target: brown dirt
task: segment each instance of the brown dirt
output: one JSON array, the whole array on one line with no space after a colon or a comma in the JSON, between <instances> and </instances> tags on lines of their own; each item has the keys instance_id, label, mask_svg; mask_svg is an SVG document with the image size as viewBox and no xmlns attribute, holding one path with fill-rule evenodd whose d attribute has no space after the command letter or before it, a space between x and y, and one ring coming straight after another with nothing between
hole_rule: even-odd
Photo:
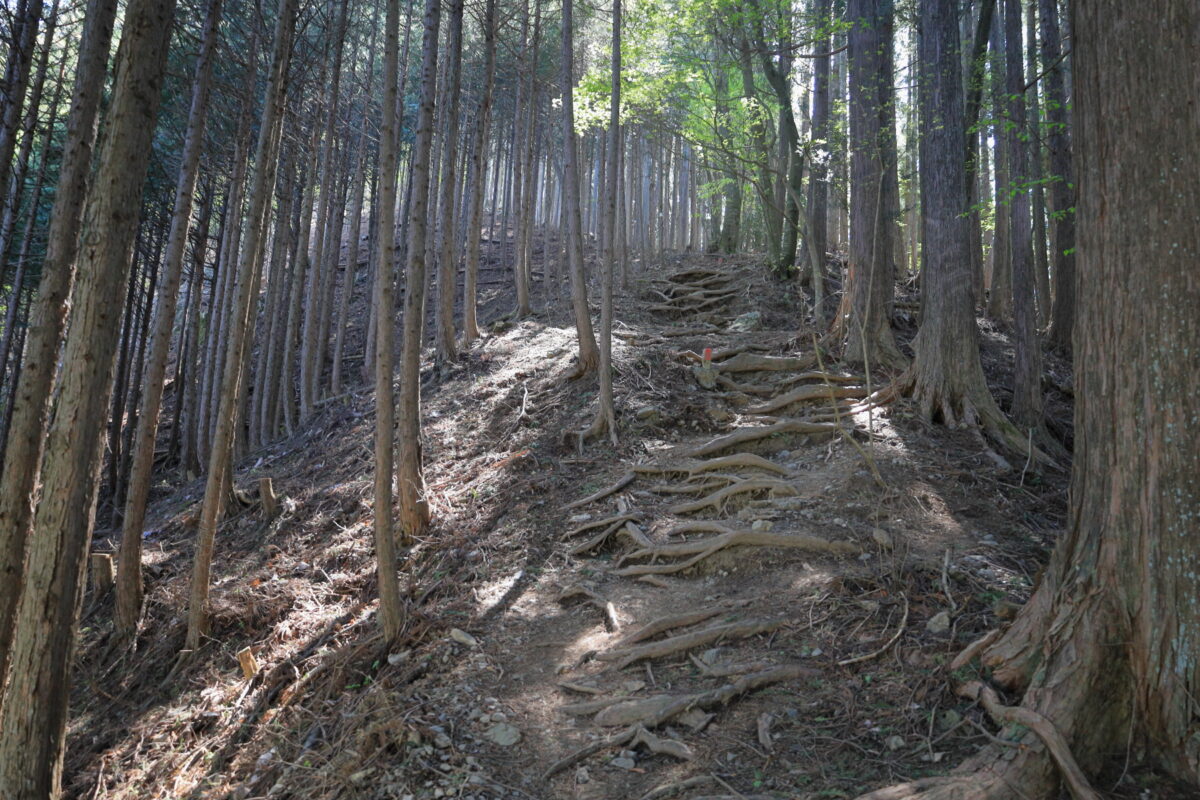
<instances>
[{"instance_id":1,"label":"brown dirt","mask_svg":"<svg viewBox=\"0 0 1200 800\"><path fill-rule=\"evenodd\" d=\"M999 468L975 435L924 425L906 406L837 416L846 435L771 437L748 448L783 468L789 491L739 496L718 508L678 516L667 509L701 495L655 492L688 476L641 474L622 490L577 510L566 505L616 481L632 464L682 464L684 451L743 425L760 424L745 409L769 396L701 389L683 352L740 347L761 355L812 357L813 330L794 326L795 289L772 280L754 260L687 256L649 265L644 274L660 278L686 266L728 271L734 298L695 314L648 314L638 310L661 299L647 276L618 301L615 349L620 445L565 446L563 433L584 429L594 413L595 385L568 382L575 341L564 313L550 310L515 324L502 320L445 375L424 375L426 478L435 521L428 535L403 555L402 577L412 608L404 642L387 654L375 634L371 490L372 397L366 387L324 407L306 430L243 459L236 481L248 490L269 474L285 509L269 524L256 506L235 511L218 532L213 638L187 669L168 676L183 638L193 527L202 484L160 485L146 542L147 616L136 652L115 654L109 648L111 598L89 602L75 684L66 784L70 797L638 798L671 781L698 780L675 796L848 797L890 783L944 773L977 748L993 728L983 712L955 696L947 664L966 644L998 625L1022 602L1064 517L1065 479L1060 474ZM614 535L595 553L572 556L565 535L585 522L627 512L657 545L676 524L706 520L856 544L863 555L843 557L793 548L736 547L652 583L612 574L631 539ZM705 692L777 665L802 665L814 676L767 686L695 715L669 720L652 733L686 744L693 758L605 747L545 780L541 776L558 759L621 730L561 709L585 701ZM616 670L604 651L654 619L723 604L720 614L646 641L739 621L774 620L767 633L715 641ZM252 645L263 671L244 681L235 653ZM1005 362L1003 333L987 330L987 364ZM731 333L729 322L753 309L761 313L761 329ZM831 413L828 399L787 409L787 419ZM763 387L789 373L734 374L737 382ZM714 333L663 337L706 322ZM581 585L593 594L558 601L564 590ZM494 742L509 726L521 737L514 745ZM1058 405L1055 425L1069 431ZM1053 365L1061 387L1070 375ZM741 478L766 474L738 468Z\"/></svg>"}]
</instances>

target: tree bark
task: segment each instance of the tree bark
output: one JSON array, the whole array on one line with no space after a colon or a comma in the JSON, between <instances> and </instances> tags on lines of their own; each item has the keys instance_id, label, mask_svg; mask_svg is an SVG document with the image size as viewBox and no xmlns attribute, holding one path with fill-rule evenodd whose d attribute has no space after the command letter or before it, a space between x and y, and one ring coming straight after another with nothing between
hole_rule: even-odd
<instances>
[{"instance_id":1,"label":"tree bark","mask_svg":"<svg viewBox=\"0 0 1200 800\"><path fill-rule=\"evenodd\" d=\"M1200 206L1200 163L1188 156L1200 124L1200 107L1194 101L1200 70L1190 56L1200 45L1194 5L1180 0L1133 4L1115 0L1098 0L1073 6L1075 143L1079 164L1079 269L1076 279L1076 444L1068 523L1035 594L1008 631L982 658L1007 688L1024 694L1013 719L1032 712L1055 728L1086 781L1112 760L1139 757L1196 791L1200 767L1192 700L1200 689L1200 555L1195 511L1200 505L1200 427L1186 423L1200 414L1200 376L1192 358L1200 346L1200 288L1194 272L1200 245L1194 210ZM1019 747L989 746L945 779L930 779L869 794L869 798L979 798L1009 800L1058 796L1062 769L1028 727L1008 722L999 737Z\"/></svg>"},{"instance_id":2,"label":"tree bark","mask_svg":"<svg viewBox=\"0 0 1200 800\"><path fill-rule=\"evenodd\" d=\"M36 535L30 548L12 645L11 674L0 713L0 797L57 797L60 790L68 707L69 681L99 483L105 415L109 408L124 287L129 273L140 200L159 103L174 10L174 0L130 0L125 13L118 66L94 190L89 194L84 213L78 284L71 328L66 340L57 406L45 448L41 497L34 520Z\"/></svg>"},{"instance_id":3,"label":"tree bark","mask_svg":"<svg viewBox=\"0 0 1200 800\"><path fill-rule=\"evenodd\" d=\"M437 359L446 364L457 359L457 350L454 314L457 291L457 261L455 257L455 233L454 218L457 177L459 117L458 110L461 82L463 0L449 0L449 28L447 44L447 110L443 135L443 167L440 184L440 215L442 219L437 263L438 269Z\"/></svg>"},{"instance_id":4,"label":"tree bark","mask_svg":"<svg viewBox=\"0 0 1200 800\"><path fill-rule=\"evenodd\" d=\"M1042 63L1049 69L1045 77L1046 121L1050 176L1053 181L1050 188L1050 210L1053 222L1052 229L1054 299L1052 305L1049 344L1064 352L1071 352L1075 310L1075 181L1068 127L1068 108L1064 85L1064 67L1061 61L1061 45L1058 18L1058 4L1056 0L1039 0Z\"/></svg>"},{"instance_id":5,"label":"tree bark","mask_svg":"<svg viewBox=\"0 0 1200 800\"><path fill-rule=\"evenodd\" d=\"M37 481L41 471L53 384L74 280L81 217L89 180L99 103L103 88L117 5L116 0L91 0L88 5L81 39L65 141L37 296L31 311L21 378L15 384L11 402L12 414L0 482L0 587L0 673L0 686L4 684L11 648L17 602L24 578L23 566L32 531Z\"/></svg>"},{"instance_id":6,"label":"tree bark","mask_svg":"<svg viewBox=\"0 0 1200 800\"><path fill-rule=\"evenodd\" d=\"M477 313L477 287L479 266L484 186L484 179L487 173L487 144L489 139L496 58L496 0L486 0L483 28L484 48L484 75L474 133L469 182L469 196L467 216L467 241L465 262L463 329L463 345L469 347L479 336ZM489 240L494 231L488 230Z\"/></svg>"},{"instance_id":7,"label":"tree bark","mask_svg":"<svg viewBox=\"0 0 1200 800\"><path fill-rule=\"evenodd\" d=\"M143 390L122 528L117 578L115 625L118 635L127 638L134 634L140 616L142 601L141 549L142 532L153 469L156 436L186 243L191 225L191 214L207 112L213 53L216 46L221 13L221 0L210 0L197 59L190 111L185 135L162 279L159 285L153 325L153 337Z\"/></svg>"}]
</instances>

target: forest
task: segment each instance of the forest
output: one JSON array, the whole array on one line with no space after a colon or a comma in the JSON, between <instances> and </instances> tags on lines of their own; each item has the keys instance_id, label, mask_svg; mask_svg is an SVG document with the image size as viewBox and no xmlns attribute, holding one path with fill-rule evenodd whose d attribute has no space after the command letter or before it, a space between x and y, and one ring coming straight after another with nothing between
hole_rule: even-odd
<instances>
[{"instance_id":1,"label":"forest","mask_svg":"<svg viewBox=\"0 0 1200 800\"><path fill-rule=\"evenodd\" d=\"M401 800L1182 800L1200 795L1200 3L1177 0L3 0L0 16L0 800L355 798Z\"/></svg>"}]
</instances>

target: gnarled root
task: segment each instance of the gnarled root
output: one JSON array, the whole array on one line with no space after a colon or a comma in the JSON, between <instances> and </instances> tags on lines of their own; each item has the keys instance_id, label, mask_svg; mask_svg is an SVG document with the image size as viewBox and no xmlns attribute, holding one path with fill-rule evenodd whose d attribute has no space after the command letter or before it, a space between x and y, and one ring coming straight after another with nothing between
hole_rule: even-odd
<instances>
[{"instance_id":1,"label":"gnarled root","mask_svg":"<svg viewBox=\"0 0 1200 800\"><path fill-rule=\"evenodd\" d=\"M819 400L832 400L840 398L862 398L867 396L866 388L836 386L816 385L803 386L758 405L746 409L746 413L753 414L768 414L788 407L797 403Z\"/></svg>"},{"instance_id":2,"label":"gnarled root","mask_svg":"<svg viewBox=\"0 0 1200 800\"><path fill-rule=\"evenodd\" d=\"M693 555L685 561L667 564L649 564L635 565L615 570L612 574L620 576L673 574L687 570L720 551L733 546L753 546L802 549L839 555L859 555L862 549L850 542L837 542L804 535L775 533L766 531L726 530L718 536L686 542L653 546L632 552L622 558L620 563L630 560L672 558Z\"/></svg>"},{"instance_id":3,"label":"gnarled root","mask_svg":"<svg viewBox=\"0 0 1200 800\"><path fill-rule=\"evenodd\" d=\"M572 502L564 507L568 510L575 509L606 497L622 489L632 483L636 477L636 473L629 471L614 483L590 495Z\"/></svg>"},{"instance_id":4,"label":"gnarled root","mask_svg":"<svg viewBox=\"0 0 1200 800\"><path fill-rule=\"evenodd\" d=\"M675 514L691 513L710 507L720 509L728 500L739 495L763 492L769 492L771 496L793 496L797 494L797 490L790 484L775 479L749 479L739 481L709 494L692 502L676 505L670 509L670 513Z\"/></svg>"},{"instance_id":5,"label":"gnarled root","mask_svg":"<svg viewBox=\"0 0 1200 800\"><path fill-rule=\"evenodd\" d=\"M592 551L605 543L610 536L622 534L630 538L634 545L642 548L654 545L634 523L628 521L621 524L611 526L595 536L573 547L569 552L573 555L580 555Z\"/></svg>"},{"instance_id":6,"label":"gnarled root","mask_svg":"<svg viewBox=\"0 0 1200 800\"><path fill-rule=\"evenodd\" d=\"M784 420L773 424L756 427L743 427L714 439L689 451L687 455L691 457L697 457L714 454L735 447L758 441L775 435L784 434L829 435L836 433L841 428L838 424L803 420Z\"/></svg>"},{"instance_id":7,"label":"gnarled root","mask_svg":"<svg viewBox=\"0 0 1200 800\"><path fill-rule=\"evenodd\" d=\"M620 648L596 654L596 660L616 662L613 668L619 670L638 661L659 658L703 646L716 641L733 638L743 638L775 630L786 622L782 619L756 620L722 624L648 643L625 648Z\"/></svg>"},{"instance_id":8,"label":"gnarled root","mask_svg":"<svg viewBox=\"0 0 1200 800\"><path fill-rule=\"evenodd\" d=\"M728 603L704 609L661 617L654 620L616 643L617 647L624 648L650 638L671 629L693 625L745 605L747 601L741 601L736 603Z\"/></svg>"}]
</instances>

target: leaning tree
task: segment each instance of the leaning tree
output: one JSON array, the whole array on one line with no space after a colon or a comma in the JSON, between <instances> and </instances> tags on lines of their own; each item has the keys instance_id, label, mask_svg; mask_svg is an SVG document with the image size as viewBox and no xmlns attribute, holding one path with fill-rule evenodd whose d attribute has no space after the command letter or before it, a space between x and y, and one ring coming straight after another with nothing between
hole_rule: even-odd
<instances>
[{"instance_id":1,"label":"leaning tree","mask_svg":"<svg viewBox=\"0 0 1200 800\"><path fill-rule=\"evenodd\" d=\"M1200 123L1200 66L1188 55L1200 48L1200 13L1191 0L1093 0L1072 6L1075 143L1079 172L1077 307L1074 335L1076 363L1076 447L1068 526L1034 595L1005 634L981 651L993 684L1021 698L1019 706L1004 706L994 688L975 680L958 688L962 695L979 700L1003 728L998 739L948 777L926 779L868 794L872 800L920 797L1002 800L1055 797L1062 781L1076 798L1098 797L1087 784L1109 758L1140 757L1178 780L1200 787L1200 585L1200 418L1200 282L1195 267L1200 251L1200 163L1194 158ZM950 0L923 0L922 5L954 5Z\"/></svg>"}]
</instances>

